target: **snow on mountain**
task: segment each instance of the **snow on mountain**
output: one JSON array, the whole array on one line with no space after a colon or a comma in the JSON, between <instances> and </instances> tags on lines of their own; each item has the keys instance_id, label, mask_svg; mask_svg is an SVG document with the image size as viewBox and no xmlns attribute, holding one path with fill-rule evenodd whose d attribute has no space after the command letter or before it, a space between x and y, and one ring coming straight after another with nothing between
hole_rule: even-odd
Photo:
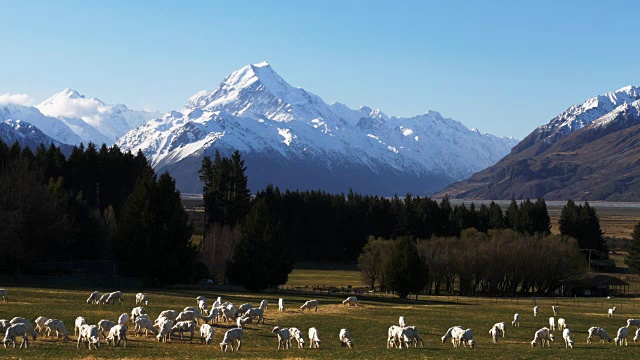
<instances>
[{"instance_id":1,"label":"snow on mountain","mask_svg":"<svg viewBox=\"0 0 640 360\"><path fill-rule=\"evenodd\" d=\"M44 144L47 147L52 144L57 147L65 147L65 145L53 139L45 134L32 124L19 120L13 120L8 120L0 121L0 140L10 146L17 142L22 148L29 147L33 152L40 144Z\"/></svg>"},{"instance_id":2,"label":"snow on mountain","mask_svg":"<svg viewBox=\"0 0 640 360\"><path fill-rule=\"evenodd\" d=\"M210 155L217 149L225 155L236 149L241 151L249 163L248 168L260 168L260 181L254 179L253 189L260 188L269 183L301 188L326 187L341 183L340 187L330 191L347 191L349 187L367 186L364 191L386 194L409 192L422 194L434 190L447 182L464 179L473 173L495 163L508 153L517 140L471 131L462 124L433 111L411 118L389 117L380 111L365 107L354 110L341 103L328 105L319 97L300 88L292 87L274 71L268 63L264 62L243 67L225 78L214 91L199 91L187 101L183 110L171 112L127 133L116 143L120 147L134 151L142 150L155 167L182 172L176 178L183 191L198 191L201 186L197 178L198 160L205 154ZM330 179L317 185L314 181L321 178ZM284 181L283 171L293 171ZM429 179L437 179L438 184L431 184Z\"/></svg>"},{"instance_id":3,"label":"snow on mountain","mask_svg":"<svg viewBox=\"0 0 640 360\"><path fill-rule=\"evenodd\" d=\"M36 106L44 115L58 118L68 126L84 143L93 142L97 144L105 143L110 146L119 138L130 130L142 125L151 119L159 117L161 113L131 110L122 104L109 105L96 98L87 98L72 89L66 89Z\"/></svg>"},{"instance_id":4,"label":"snow on mountain","mask_svg":"<svg viewBox=\"0 0 640 360\"><path fill-rule=\"evenodd\" d=\"M30 106L26 106L13 103L8 103L4 105L0 105L0 121L12 120L15 121L20 120L28 123L36 127L41 131L56 141L65 144L73 144L80 143L82 140L69 126L59 119L42 114L37 108Z\"/></svg>"}]
</instances>

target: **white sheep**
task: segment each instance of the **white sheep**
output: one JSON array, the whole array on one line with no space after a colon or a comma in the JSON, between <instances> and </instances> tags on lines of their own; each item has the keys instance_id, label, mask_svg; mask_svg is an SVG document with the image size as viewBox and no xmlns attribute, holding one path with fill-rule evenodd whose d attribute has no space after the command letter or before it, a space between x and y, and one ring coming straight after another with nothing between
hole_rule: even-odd
<instances>
[{"instance_id":1,"label":"white sheep","mask_svg":"<svg viewBox=\"0 0 640 360\"><path fill-rule=\"evenodd\" d=\"M555 305L552 305L552 309L555 317L559 316L559 306Z\"/></svg>"},{"instance_id":2,"label":"white sheep","mask_svg":"<svg viewBox=\"0 0 640 360\"><path fill-rule=\"evenodd\" d=\"M462 327L458 326L454 326L454 327L449 328L445 334L444 334L441 339L443 344L447 339L448 339L452 337L452 334L454 330L458 329L463 330Z\"/></svg>"},{"instance_id":3,"label":"white sheep","mask_svg":"<svg viewBox=\"0 0 640 360\"><path fill-rule=\"evenodd\" d=\"M244 325L247 324L252 323L253 319L251 316L241 316L236 319L236 323L238 328L244 328Z\"/></svg>"},{"instance_id":4,"label":"white sheep","mask_svg":"<svg viewBox=\"0 0 640 360\"><path fill-rule=\"evenodd\" d=\"M55 332L57 339L62 335L65 340L69 340L69 333L65 328L64 324L61 320L55 319L48 319L44 325L46 329L46 336L49 337Z\"/></svg>"},{"instance_id":5,"label":"white sheep","mask_svg":"<svg viewBox=\"0 0 640 360\"><path fill-rule=\"evenodd\" d=\"M471 348L475 348L475 342L473 339L473 334L472 329L468 329L464 330L456 328L451 332L452 338L453 347L458 348L461 344L466 348L468 344Z\"/></svg>"},{"instance_id":6,"label":"white sheep","mask_svg":"<svg viewBox=\"0 0 640 360\"><path fill-rule=\"evenodd\" d=\"M216 323L218 322L218 318L219 310L215 308L212 308L208 316L204 317L203 318L206 324L212 323Z\"/></svg>"},{"instance_id":7,"label":"white sheep","mask_svg":"<svg viewBox=\"0 0 640 360\"><path fill-rule=\"evenodd\" d=\"M211 343L214 336L214 331L213 327L207 324L205 324L200 327L200 332L201 340L204 345L208 345Z\"/></svg>"},{"instance_id":8,"label":"white sheep","mask_svg":"<svg viewBox=\"0 0 640 360\"><path fill-rule=\"evenodd\" d=\"M186 321L192 321L196 323L198 323L198 319L203 318L203 316L198 313L192 312L194 311L183 311L176 317L175 321L177 322Z\"/></svg>"},{"instance_id":9,"label":"white sheep","mask_svg":"<svg viewBox=\"0 0 640 360\"><path fill-rule=\"evenodd\" d=\"M153 333L155 337L158 333L158 332L148 317L144 317L140 316L134 320L134 331L136 336L141 334L144 329L145 335L148 335L149 331Z\"/></svg>"},{"instance_id":10,"label":"white sheep","mask_svg":"<svg viewBox=\"0 0 640 360\"><path fill-rule=\"evenodd\" d=\"M198 296L197 298L196 296L196 302L205 301L206 301L206 297L202 296Z\"/></svg>"},{"instance_id":11,"label":"white sheep","mask_svg":"<svg viewBox=\"0 0 640 360\"><path fill-rule=\"evenodd\" d=\"M234 351L233 347L233 343L237 340L238 345L237 346L236 351L240 351L243 335L244 334L243 329L238 328L234 328L227 331L224 336L223 340L220 344L222 352L225 352L230 343L231 351Z\"/></svg>"},{"instance_id":12,"label":"white sheep","mask_svg":"<svg viewBox=\"0 0 640 360\"><path fill-rule=\"evenodd\" d=\"M87 304L97 304L99 301L101 297L101 294L97 291L93 291L86 300Z\"/></svg>"},{"instance_id":13,"label":"white sheep","mask_svg":"<svg viewBox=\"0 0 640 360\"><path fill-rule=\"evenodd\" d=\"M31 335L34 341L37 337L37 334L30 320L27 319L22 317L14 317L10 322L11 326L19 323L23 323L27 326L27 330Z\"/></svg>"},{"instance_id":14,"label":"white sheep","mask_svg":"<svg viewBox=\"0 0 640 360\"><path fill-rule=\"evenodd\" d=\"M354 343L350 337L348 331L344 328L340 330L339 335L339 339L341 343L341 346L344 347L352 348L354 347Z\"/></svg>"},{"instance_id":15,"label":"white sheep","mask_svg":"<svg viewBox=\"0 0 640 360\"><path fill-rule=\"evenodd\" d=\"M44 325L47 320L49 320L49 318L42 316L40 316L34 320L35 325L36 323L35 331L41 334L45 331L45 327Z\"/></svg>"},{"instance_id":16,"label":"white sheep","mask_svg":"<svg viewBox=\"0 0 640 360\"><path fill-rule=\"evenodd\" d=\"M269 304L268 300L264 299L263 299L260 304L259 308L264 310L265 312L268 308L268 304Z\"/></svg>"},{"instance_id":17,"label":"white sheep","mask_svg":"<svg viewBox=\"0 0 640 360\"><path fill-rule=\"evenodd\" d=\"M208 315L208 305L206 301L207 300L201 300L199 301L198 302L198 308L201 312L204 315Z\"/></svg>"},{"instance_id":18,"label":"white sheep","mask_svg":"<svg viewBox=\"0 0 640 360\"><path fill-rule=\"evenodd\" d=\"M91 325L83 324L80 329L80 334L77 340L77 347L79 347L80 343L84 343L86 347L90 350L92 346L97 350L99 346L99 340L98 329L96 325Z\"/></svg>"},{"instance_id":19,"label":"white sheep","mask_svg":"<svg viewBox=\"0 0 640 360\"><path fill-rule=\"evenodd\" d=\"M558 330L560 331L565 329L566 328L567 328L566 322L564 318L559 318L557 322Z\"/></svg>"},{"instance_id":20,"label":"white sheep","mask_svg":"<svg viewBox=\"0 0 640 360\"><path fill-rule=\"evenodd\" d=\"M535 348L539 342L541 348L545 346L545 342L550 348L551 346L551 342L554 341L553 335L551 334L549 329L545 327L540 329L534 334L534 338L530 345L534 348Z\"/></svg>"},{"instance_id":21,"label":"white sheep","mask_svg":"<svg viewBox=\"0 0 640 360\"><path fill-rule=\"evenodd\" d=\"M627 321L627 325L626 326L628 327L633 326L637 326L635 327L640 328L640 319L628 319Z\"/></svg>"},{"instance_id":22,"label":"white sheep","mask_svg":"<svg viewBox=\"0 0 640 360\"><path fill-rule=\"evenodd\" d=\"M176 332L178 332L181 340L183 339L183 333L187 331L190 335L189 343L191 343L194 335L195 325L196 325L194 321L179 321L172 327L171 332L172 334Z\"/></svg>"},{"instance_id":23,"label":"white sheep","mask_svg":"<svg viewBox=\"0 0 640 360\"><path fill-rule=\"evenodd\" d=\"M604 343L605 339L609 343L611 343L612 339L611 338L603 328L597 327L591 327L588 331L588 335L587 342L588 344L592 343L592 338L597 336L601 338L602 343Z\"/></svg>"},{"instance_id":24,"label":"white sheep","mask_svg":"<svg viewBox=\"0 0 640 360\"><path fill-rule=\"evenodd\" d=\"M616 312L616 308L615 306L613 307L608 309L608 318L613 318L614 316L615 310Z\"/></svg>"},{"instance_id":25,"label":"white sheep","mask_svg":"<svg viewBox=\"0 0 640 360\"><path fill-rule=\"evenodd\" d=\"M315 300L309 300L304 303L300 308L302 311L307 310L311 310L311 308L315 308L315 311L317 311L318 307L319 304L317 300L313 299Z\"/></svg>"},{"instance_id":26,"label":"white sheep","mask_svg":"<svg viewBox=\"0 0 640 360\"><path fill-rule=\"evenodd\" d=\"M406 324L404 316L400 316L399 319L399 326L402 327L406 327Z\"/></svg>"},{"instance_id":27,"label":"white sheep","mask_svg":"<svg viewBox=\"0 0 640 360\"><path fill-rule=\"evenodd\" d=\"M102 319L97 324L99 332L100 332L104 339L106 339L106 337L105 332L109 332L111 328L112 328L116 325L115 322L106 319Z\"/></svg>"},{"instance_id":28,"label":"white sheep","mask_svg":"<svg viewBox=\"0 0 640 360\"><path fill-rule=\"evenodd\" d=\"M506 323L504 322L499 322L495 324L494 323L494 327L496 327L500 332L503 338L506 336Z\"/></svg>"},{"instance_id":29,"label":"white sheep","mask_svg":"<svg viewBox=\"0 0 640 360\"><path fill-rule=\"evenodd\" d=\"M623 341L626 347L627 346L628 346L627 340L628 334L628 328L626 327L620 327L617 333L617 337L614 339L615 345L622 346Z\"/></svg>"},{"instance_id":30,"label":"white sheep","mask_svg":"<svg viewBox=\"0 0 640 360\"><path fill-rule=\"evenodd\" d=\"M114 304L116 299L117 299L119 304L123 304L124 302L124 296L122 292L120 291L117 291L110 293L107 299L107 302L113 304Z\"/></svg>"},{"instance_id":31,"label":"white sheep","mask_svg":"<svg viewBox=\"0 0 640 360\"><path fill-rule=\"evenodd\" d=\"M239 306L235 313L236 317L241 315L247 312L248 310L253 308L254 307L250 305L252 304L247 303Z\"/></svg>"},{"instance_id":32,"label":"white sheep","mask_svg":"<svg viewBox=\"0 0 640 360\"><path fill-rule=\"evenodd\" d=\"M0 299L1 297L4 303L8 302L8 298L6 289L4 289L0 288Z\"/></svg>"},{"instance_id":33,"label":"white sheep","mask_svg":"<svg viewBox=\"0 0 640 360\"><path fill-rule=\"evenodd\" d=\"M0 322L0 332L3 333L8 329L11 325L10 321L5 319L1 319Z\"/></svg>"},{"instance_id":34,"label":"white sheep","mask_svg":"<svg viewBox=\"0 0 640 360\"><path fill-rule=\"evenodd\" d=\"M130 319L129 315L126 313L124 313L120 315L118 319L118 325L128 325L128 323Z\"/></svg>"},{"instance_id":35,"label":"white sheep","mask_svg":"<svg viewBox=\"0 0 640 360\"><path fill-rule=\"evenodd\" d=\"M500 330L494 325L489 331L489 335L491 336L492 340L494 343L498 343L499 336L500 334Z\"/></svg>"},{"instance_id":36,"label":"white sheep","mask_svg":"<svg viewBox=\"0 0 640 360\"><path fill-rule=\"evenodd\" d=\"M165 320L160 323L159 326L159 332L157 336L158 341L161 342L165 342L170 341L170 336L173 324L173 321L165 318Z\"/></svg>"},{"instance_id":37,"label":"white sheep","mask_svg":"<svg viewBox=\"0 0 640 360\"><path fill-rule=\"evenodd\" d=\"M514 327L519 327L520 323L520 315L517 313L515 313L513 318L512 325Z\"/></svg>"},{"instance_id":38,"label":"white sheep","mask_svg":"<svg viewBox=\"0 0 640 360\"><path fill-rule=\"evenodd\" d=\"M78 316L75 320L74 335L78 335L82 326L86 324L86 322L84 318L80 316Z\"/></svg>"},{"instance_id":39,"label":"white sheep","mask_svg":"<svg viewBox=\"0 0 640 360\"><path fill-rule=\"evenodd\" d=\"M107 337L107 341L108 345L112 345L114 347L119 346L120 342L123 341L123 347L126 347L127 343L127 325L116 325L111 328Z\"/></svg>"},{"instance_id":40,"label":"white sheep","mask_svg":"<svg viewBox=\"0 0 640 360\"><path fill-rule=\"evenodd\" d=\"M640 340L640 329L637 329L635 333L635 335L633 339L634 343L638 341L639 338Z\"/></svg>"},{"instance_id":41,"label":"white sheep","mask_svg":"<svg viewBox=\"0 0 640 360\"><path fill-rule=\"evenodd\" d=\"M175 320L178 315L178 312L174 310L167 310L163 311L159 314L158 319L162 318L163 317L172 321L176 321Z\"/></svg>"},{"instance_id":42,"label":"white sheep","mask_svg":"<svg viewBox=\"0 0 640 360\"><path fill-rule=\"evenodd\" d=\"M539 311L538 306L534 306L533 309L534 318L535 316L536 318L539 314Z\"/></svg>"},{"instance_id":43,"label":"white sheep","mask_svg":"<svg viewBox=\"0 0 640 360\"><path fill-rule=\"evenodd\" d=\"M552 331L556 330L556 326L555 319L554 317L550 317L549 320L549 329Z\"/></svg>"},{"instance_id":44,"label":"white sheep","mask_svg":"<svg viewBox=\"0 0 640 360\"><path fill-rule=\"evenodd\" d=\"M273 333L277 334L278 344L278 348L276 349L280 350L281 347L285 350L289 348L290 346L290 333L288 328L281 328L277 326L272 329L272 333Z\"/></svg>"},{"instance_id":45,"label":"white sheep","mask_svg":"<svg viewBox=\"0 0 640 360\"><path fill-rule=\"evenodd\" d=\"M407 326L402 328L402 334L409 338L414 345L414 347L417 347L418 343L424 348L424 344L420 336L420 332L418 327L414 326Z\"/></svg>"},{"instance_id":46,"label":"white sheep","mask_svg":"<svg viewBox=\"0 0 640 360\"><path fill-rule=\"evenodd\" d=\"M309 348L320 348L320 343L319 334L316 328L315 327L311 327L308 332L309 340Z\"/></svg>"},{"instance_id":47,"label":"white sheep","mask_svg":"<svg viewBox=\"0 0 640 360\"><path fill-rule=\"evenodd\" d=\"M285 310L284 304L284 300L283 298L279 298L278 304L279 308L278 306L278 311L280 311L284 312Z\"/></svg>"},{"instance_id":48,"label":"white sheep","mask_svg":"<svg viewBox=\"0 0 640 360\"><path fill-rule=\"evenodd\" d=\"M257 324L258 322L259 324L261 320L264 325L264 313L263 309L257 308L253 308L255 309L249 309L244 315L244 316L248 316L254 318L258 318Z\"/></svg>"},{"instance_id":49,"label":"white sheep","mask_svg":"<svg viewBox=\"0 0 640 360\"><path fill-rule=\"evenodd\" d=\"M225 322L233 321L235 319L235 315L234 311L228 308L224 307L219 307L221 308L216 309L220 311L219 314Z\"/></svg>"},{"instance_id":50,"label":"white sheep","mask_svg":"<svg viewBox=\"0 0 640 360\"><path fill-rule=\"evenodd\" d=\"M101 295L97 303L100 304L106 304L110 298L111 294L110 293L106 293Z\"/></svg>"},{"instance_id":51,"label":"white sheep","mask_svg":"<svg viewBox=\"0 0 640 360\"><path fill-rule=\"evenodd\" d=\"M344 305L349 305L349 306L353 305L358 306L357 296L349 296L341 303Z\"/></svg>"},{"instance_id":52,"label":"white sheep","mask_svg":"<svg viewBox=\"0 0 640 360\"><path fill-rule=\"evenodd\" d=\"M146 310L144 307L140 306L133 308L131 312L131 317L129 318L133 321L135 321L137 317L142 316L140 315L146 314Z\"/></svg>"},{"instance_id":53,"label":"white sheep","mask_svg":"<svg viewBox=\"0 0 640 360\"><path fill-rule=\"evenodd\" d=\"M135 299L136 297L136 305L144 304L144 305L148 306L149 304L150 303L145 294L141 293L137 293Z\"/></svg>"},{"instance_id":54,"label":"white sheep","mask_svg":"<svg viewBox=\"0 0 640 360\"><path fill-rule=\"evenodd\" d=\"M563 333L563 338L565 343L565 347L568 348L573 348L574 343L572 339L571 338L571 332L569 328L564 328Z\"/></svg>"},{"instance_id":55,"label":"white sheep","mask_svg":"<svg viewBox=\"0 0 640 360\"><path fill-rule=\"evenodd\" d=\"M397 347L401 348L401 340L399 337L401 333L402 328L398 326L394 325L393 325L388 328L387 348L390 348Z\"/></svg>"},{"instance_id":56,"label":"white sheep","mask_svg":"<svg viewBox=\"0 0 640 360\"><path fill-rule=\"evenodd\" d=\"M191 311L195 313L200 316L202 316L202 313L200 309L196 307L185 307L182 312Z\"/></svg>"},{"instance_id":57,"label":"white sheep","mask_svg":"<svg viewBox=\"0 0 640 360\"><path fill-rule=\"evenodd\" d=\"M16 339L19 335L23 338L21 345L20 343L20 348L28 348L28 336L29 330L27 325L23 323L19 323L11 325L6 331L5 336L2 343L6 349L11 343L14 349L16 346Z\"/></svg>"},{"instance_id":58,"label":"white sheep","mask_svg":"<svg viewBox=\"0 0 640 360\"><path fill-rule=\"evenodd\" d=\"M299 348L302 349L304 348L304 338L301 333L299 329L294 327L290 327L292 328L289 328L290 338L291 340L295 340L297 343Z\"/></svg>"}]
</instances>

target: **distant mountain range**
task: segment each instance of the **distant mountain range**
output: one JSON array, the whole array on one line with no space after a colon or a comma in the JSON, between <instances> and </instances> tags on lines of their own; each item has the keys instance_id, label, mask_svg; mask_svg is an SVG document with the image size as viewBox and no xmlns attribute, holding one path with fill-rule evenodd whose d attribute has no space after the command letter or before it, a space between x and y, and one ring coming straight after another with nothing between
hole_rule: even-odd
<instances>
[{"instance_id":1,"label":"distant mountain range","mask_svg":"<svg viewBox=\"0 0 640 360\"><path fill-rule=\"evenodd\" d=\"M511 153L494 165L475 174L465 181L452 184L435 196L448 195L457 198L484 199L536 198L541 196L548 200L570 200L640 201L640 87L628 86L616 91L590 98L582 104L572 106L545 125L539 127L514 147Z\"/></svg>"},{"instance_id":2,"label":"distant mountain range","mask_svg":"<svg viewBox=\"0 0 640 360\"><path fill-rule=\"evenodd\" d=\"M241 152L246 162L250 188L255 191L269 184L290 189L322 189L333 193L346 192L351 188L356 192L383 195L411 193L423 195L431 193L454 181L465 179L473 173L493 164L507 154L518 141L511 138L502 138L468 129L460 123L432 111L410 118L391 117L365 106L355 110L340 103L329 105L319 97L303 89L292 87L266 63L245 66L226 77L215 90L198 92L189 99L181 111L173 111L125 134L115 143L122 148L134 151L141 150L159 171L167 170L176 178L179 188L186 192L200 192L202 187L197 174L203 155L213 155L217 149L223 155L229 155L236 149Z\"/></svg>"}]
</instances>

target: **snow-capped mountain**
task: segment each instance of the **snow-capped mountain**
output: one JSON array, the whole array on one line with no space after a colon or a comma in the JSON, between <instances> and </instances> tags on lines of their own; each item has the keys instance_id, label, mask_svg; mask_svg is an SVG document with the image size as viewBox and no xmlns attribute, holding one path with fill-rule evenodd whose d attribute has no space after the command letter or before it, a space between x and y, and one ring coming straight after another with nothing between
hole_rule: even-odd
<instances>
[{"instance_id":1,"label":"snow-capped mountain","mask_svg":"<svg viewBox=\"0 0 640 360\"><path fill-rule=\"evenodd\" d=\"M508 153L517 140L471 131L457 121L443 117L434 111L410 118L391 117L365 106L355 111L340 103L328 105L319 97L300 88L291 87L267 62L246 66L232 73L214 91L201 91L192 96L181 111L173 111L129 132L117 141L117 146L134 151L141 150L156 168L169 170L176 178L182 191L198 193L201 189L197 174L203 155L212 155L217 149L225 156L238 149L246 160L251 189L257 190L269 183L285 188L311 189L318 188L333 192L347 191L350 187L359 192L387 195L410 192L418 194L430 193L453 181L464 179L473 173L493 164Z\"/></svg>"},{"instance_id":2,"label":"snow-capped mountain","mask_svg":"<svg viewBox=\"0 0 640 360\"><path fill-rule=\"evenodd\" d=\"M640 114L640 87L627 86L619 90L591 98L579 105L575 105L553 119L547 124L539 127L513 148L512 152L494 165L475 174L467 180L451 185L435 196L449 195L456 198L517 199L543 197L548 200L570 200L640 201Z\"/></svg>"},{"instance_id":3,"label":"snow-capped mountain","mask_svg":"<svg viewBox=\"0 0 640 360\"><path fill-rule=\"evenodd\" d=\"M22 147L20 148L29 147L33 152L40 144L44 144L47 147L52 144L57 147L61 147L62 151L69 150L68 146L57 141L48 136L31 124L18 120L5 120L0 122L0 140L9 146L10 146L17 142Z\"/></svg>"},{"instance_id":4,"label":"snow-capped mountain","mask_svg":"<svg viewBox=\"0 0 640 360\"><path fill-rule=\"evenodd\" d=\"M42 114L36 107L30 106L26 106L13 103L0 105L0 122L8 120L17 121L19 120L31 124L48 136L59 143L68 144L79 144L82 140L70 127L59 119Z\"/></svg>"},{"instance_id":5,"label":"snow-capped mountain","mask_svg":"<svg viewBox=\"0 0 640 360\"><path fill-rule=\"evenodd\" d=\"M72 89L66 89L36 106L43 114L60 119L66 125L85 143L92 142L98 144L105 143L110 146L119 138L130 130L142 125L151 119L159 117L161 113L131 110L122 104L108 105L96 98L87 98ZM78 144L77 141L71 144Z\"/></svg>"}]
</instances>

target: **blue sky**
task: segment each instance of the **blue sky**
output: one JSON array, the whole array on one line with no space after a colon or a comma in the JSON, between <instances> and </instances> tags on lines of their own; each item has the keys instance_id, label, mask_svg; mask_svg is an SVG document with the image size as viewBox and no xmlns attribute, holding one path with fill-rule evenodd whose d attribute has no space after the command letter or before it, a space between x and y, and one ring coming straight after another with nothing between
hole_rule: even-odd
<instances>
[{"instance_id":1,"label":"blue sky","mask_svg":"<svg viewBox=\"0 0 640 360\"><path fill-rule=\"evenodd\" d=\"M521 138L573 104L580 103L590 97L631 84L640 85L640 49L637 38L640 2L632 1L233 1L0 1L3 15L0 25L0 93L28 93L37 103L67 87L109 103L124 103L133 108L148 108L163 111L179 109L196 90L214 89L227 74L247 64L265 60L292 85L299 86L322 97L328 104L338 100L354 108L364 104L396 116L413 116L432 109L485 132Z\"/></svg>"}]
</instances>

